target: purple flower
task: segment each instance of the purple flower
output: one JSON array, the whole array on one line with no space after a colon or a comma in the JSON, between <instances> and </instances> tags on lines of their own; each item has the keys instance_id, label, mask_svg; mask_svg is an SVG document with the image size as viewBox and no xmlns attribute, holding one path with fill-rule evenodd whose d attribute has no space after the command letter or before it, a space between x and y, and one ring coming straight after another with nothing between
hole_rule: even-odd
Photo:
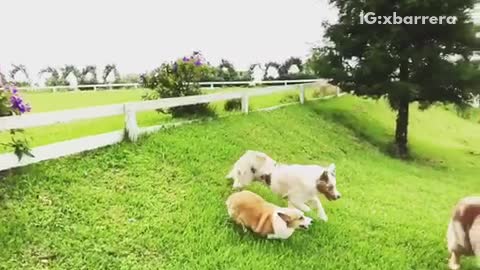
<instances>
[{"instance_id":1,"label":"purple flower","mask_svg":"<svg viewBox=\"0 0 480 270\"><path fill-rule=\"evenodd\" d=\"M200 60L196 60L195 62L195 66L201 66L202 64Z\"/></svg>"},{"instance_id":2,"label":"purple flower","mask_svg":"<svg viewBox=\"0 0 480 270\"><path fill-rule=\"evenodd\" d=\"M183 57L183 62L188 62L189 60L189 58L185 57Z\"/></svg>"},{"instance_id":3,"label":"purple flower","mask_svg":"<svg viewBox=\"0 0 480 270\"><path fill-rule=\"evenodd\" d=\"M32 111L31 110L31 106L27 103L25 103L23 99L18 95L18 90L14 88L12 90L12 94L10 97L10 102L12 110L13 110L20 114L21 114Z\"/></svg>"},{"instance_id":4,"label":"purple flower","mask_svg":"<svg viewBox=\"0 0 480 270\"><path fill-rule=\"evenodd\" d=\"M27 103L24 103L23 109L24 107L23 113L28 112L32 111L31 110L31 106Z\"/></svg>"}]
</instances>

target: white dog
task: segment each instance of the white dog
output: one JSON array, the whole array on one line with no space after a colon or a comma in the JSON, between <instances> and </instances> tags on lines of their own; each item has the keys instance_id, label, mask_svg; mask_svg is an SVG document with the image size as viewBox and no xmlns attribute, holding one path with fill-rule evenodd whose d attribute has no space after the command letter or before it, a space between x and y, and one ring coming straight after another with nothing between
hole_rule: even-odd
<instances>
[{"instance_id":1,"label":"white dog","mask_svg":"<svg viewBox=\"0 0 480 270\"><path fill-rule=\"evenodd\" d=\"M329 200L335 200L340 199L341 195L336 186L335 165L332 164L327 168L316 165L277 165L270 176L266 175L262 177L267 185L269 184L272 191L284 197L288 198L289 206L293 206L305 212L312 210L306 204L312 201L317 210L318 218L328 222L328 218L318 196L318 192L322 193Z\"/></svg>"},{"instance_id":2,"label":"white dog","mask_svg":"<svg viewBox=\"0 0 480 270\"><path fill-rule=\"evenodd\" d=\"M271 188L272 191L288 199L289 205L305 212L311 211L306 203L313 202L320 220L321 219L327 222L328 218L322 205L317 195L319 192L325 195L328 200L335 200L340 199L341 195L336 186L335 165L333 164L326 168L316 165L292 165L278 164L264 153L253 151L247 151L235 164L232 170L226 178L234 178L233 188L241 188L248 185L255 179L259 179Z\"/></svg>"}]
</instances>

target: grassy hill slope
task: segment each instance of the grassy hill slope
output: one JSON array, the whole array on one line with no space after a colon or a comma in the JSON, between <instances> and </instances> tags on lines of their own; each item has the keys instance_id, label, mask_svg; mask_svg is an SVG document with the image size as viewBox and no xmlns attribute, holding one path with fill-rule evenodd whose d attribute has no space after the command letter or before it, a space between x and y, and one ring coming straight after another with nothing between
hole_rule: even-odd
<instances>
[{"instance_id":1,"label":"grassy hill slope","mask_svg":"<svg viewBox=\"0 0 480 270\"><path fill-rule=\"evenodd\" d=\"M463 196L480 193L480 125L460 118L451 112L437 107L421 113L412 107L410 137L413 159L409 161L400 161L389 157L386 153L393 134L394 116L385 103L345 96L341 98L289 107L274 111L235 116L173 129L152 135L136 144L125 143L89 153L47 162L16 171L0 182L0 268L11 269L230 269L445 269L447 256L445 234L451 208ZM337 202L328 202L322 198L330 222L316 221L308 231L298 231L287 241L268 241L242 231L228 219L224 201L231 192L231 182L224 178L233 163L247 148L263 151L282 163L336 163L338 187L344 197ZM249 188L277 204L286 205L285 201L270 192L266 187L256 184ZM464 269L474 269L473 260L468 260Z\"/></svg>"}]
</instances>

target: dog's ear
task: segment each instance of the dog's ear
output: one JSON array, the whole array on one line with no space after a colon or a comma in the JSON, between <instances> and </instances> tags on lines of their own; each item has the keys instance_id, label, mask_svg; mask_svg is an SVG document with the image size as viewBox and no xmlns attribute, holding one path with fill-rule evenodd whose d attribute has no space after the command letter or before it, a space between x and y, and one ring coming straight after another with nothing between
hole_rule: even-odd
<instances>
[{"instance_id":1,"label":"dog's ear","mask_svg":"<svg viewBox=\"0 0 480 270\"><path fill-rule=\"evenodd\" d=\"M323 181L324 182L328 183L329 179L328 172L327 170L324 170L322 174L320 176L317 182Z\"/></svg>"},{"instance_id":2,"label":"dog's ear","mask_svg":"<svg viewBox=\"0 0 480 270\"><path fill-rule=\"evenodd\" d=\"M278 212L278 216L288 224L289 223L292 221L291 218L291 217L284 213L280 212Z\"/></svg>"},{"instance_id":3,"label":"dog's ear","mask_svg":"<svg viewBox=\"0 0 480 270\"><path fill-rule=\"evenodd\" d=\"M334 163L333 163L329 165L328 170L329 172L333 172L334 173L336 169L336 167Z\"/></svg>"}]
</instances>

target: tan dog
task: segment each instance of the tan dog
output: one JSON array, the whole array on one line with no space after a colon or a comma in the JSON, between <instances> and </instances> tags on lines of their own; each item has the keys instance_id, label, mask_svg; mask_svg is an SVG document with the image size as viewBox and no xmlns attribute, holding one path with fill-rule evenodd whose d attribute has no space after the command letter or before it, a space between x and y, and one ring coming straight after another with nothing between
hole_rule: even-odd
<instances>
[{"instance_id":1,"label":"tan dog","mask_svg":"<svg viewBox=\"0 0 480 270\"><path fill-rule=\"evenodd\" d=\"M447 234L448 248L450 255L449 265L450 269L460 269L460 255L472 256L475 255L480 259L480 197L468 197L461 200L456 206L453 213L452 218L449 224Z\"/></svg>"},{"instance_id":2,"label":"tan dog","mask_svg":"<svg viewBox=\"0 0 480 270\"><path fill-rule=\"evenodd\" d=\"M229 216L238 224L242 225L244 231L248 228L257 233L270 239L286 239L290 237L296 229L300 227L307 228L311 223L312 219L304 216L303 212L297 209L289 208L282 208L268 202L258 195L249 191L242 191L231 194L227 200L226 203Z\"/></svg>"}]
</instances>

